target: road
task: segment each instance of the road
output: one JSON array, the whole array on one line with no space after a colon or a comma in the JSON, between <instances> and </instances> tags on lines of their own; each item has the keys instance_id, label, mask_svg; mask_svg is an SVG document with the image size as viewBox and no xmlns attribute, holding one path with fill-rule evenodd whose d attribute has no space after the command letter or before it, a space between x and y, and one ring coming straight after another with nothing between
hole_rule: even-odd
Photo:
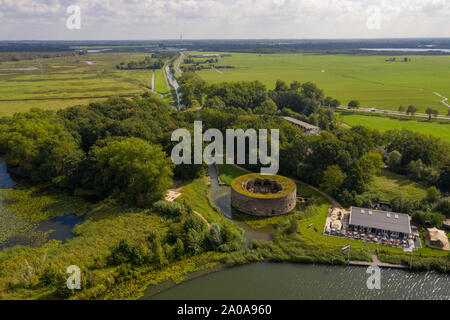
<instances>
[{"instance_id":1,"label":"road","mask_svg":"<svg viewBox=\"0 0 450 320\"><path fill-rule=\"evenodd\" d=\"M384 110L368 108L350 109L349 110L347 106L339 106L338 109L343 110L357 112L375 113L396 115L409 116L421 118L428 118L430 117L426 114L422 113L416 113L413 115L406 115L405 112L401 112L389 110ZM450 120L450 116L444 116L438 115L438 117L433 117L437 119Z\"/></svg>"}]
</instances>

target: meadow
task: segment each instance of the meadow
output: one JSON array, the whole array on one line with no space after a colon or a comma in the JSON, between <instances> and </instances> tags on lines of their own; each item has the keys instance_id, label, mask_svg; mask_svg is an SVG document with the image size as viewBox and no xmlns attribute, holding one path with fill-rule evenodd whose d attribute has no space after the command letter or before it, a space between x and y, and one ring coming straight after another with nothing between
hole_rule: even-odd
<instances>
[{"instance_id":1,"label":"meadow","mask_svg":"<svg viewBox=\"0 0 450 320\"><path fill-rule=\"evenodd\" d=\"M9 61L0 63L0 116L11 115L16 112L25 111L33 107L55 110L70 106L85 104L112 96L122 96L127 97L137 94L141 94L151 87L152 70L117 70L115 66L121 62L142 60L147 54L105 53L92 53L84 55L76 56L54 57L46 59L35 60Z\"/></svg>"},{"instance_id":2,"label":"meadow","mask_svg":"<svg viewBox=\"0 0 450 320\"><path fill-rule=\"evenodd\" d=\"M210 83L217 83L229 81L248 81L259 80L269 88L273 88L277 79L287 81L312 82L324 89L325 94L338 99L344 106L352 99L359 100L362 107L375 107L380 109L397 110L400 105L408 106L412 104L418 107L420 112L424 112L426 108L431 107L439 110L440 114L447 114L448 107L441 103L442 99L433 93L437 92L446 97L450 97L450 88L447 83L450 76L450 56L408 56L412 61L403 62L403 56L397 57L396 62L386 62L391 56L346 55L292 54L270 54L232 53L232 57L219 58L219 64L232 64L235 69L207 70L202 70L197 72L203 79Z\"/></svg>"},{"instance_id":3,"label":"meadow","mask_svg":"<svg viewBox=\"0 0 450 320\"><path fill-rule=\"evenodd\" d=\"M336 117L346 124L352 126L356 126L361 125L384 132L389 130L398 129L406 129L424 134L435 136L450 142L450 121L432 119L432 121L425 119L418 120L407 117L390 116L380 115L364 115L347 112L339 112Z\"/></svg>"}]
</instances>

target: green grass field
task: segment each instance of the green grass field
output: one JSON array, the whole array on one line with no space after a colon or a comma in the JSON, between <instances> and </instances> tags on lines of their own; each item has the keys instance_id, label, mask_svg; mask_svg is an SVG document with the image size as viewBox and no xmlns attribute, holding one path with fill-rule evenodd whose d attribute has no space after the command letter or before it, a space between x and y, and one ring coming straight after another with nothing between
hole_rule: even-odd
<instances>
[{"instance_id":1,"label":"green grass field","mask_svg":"<svg viewBox=\"0 0 450 320\"><path fill-rule=\"evenodd\" d=\"M25 111L33 107L38 107L46 109L58 109L75 105L84 104L111 96L131 96L137 94L141 94L151 86L152 70L117 70L116 65L123 61L125 62L142 60L145 54L107 53L94 53L80 56L60 57L39 60L43 70L9 70L16 68L27 68L40 67L36 60L25 60L17 62L0 62L0 116L10 115L16 112ZM94 63L89 65L87 61Z\"/></svg>"},{"instance_id":2,"label":"green grass field","mask_svg":"<svg viewBox=\"0 0 450 320\"><path fill-rule=\"evenodd\" d=\"M161 69L157 70L155 70L155 80L154 84L155 86L154 90L164 95L164 99L166 102L170 102L170 98L168 89L163 70Z\"/></svg>"},{"instance_id":3,"label":"green grass field","mask_svg":"<svg viewBox=\"0 0 450 320\"><path fill-rule=\"evenodd\" d=\"M382 115L363 115L346 112L341 112L336 115L338 119L351 126L356 126L360 125L376 129L383 132L394 129L406 129L425 134L429 134L450 142L450 121L441 120L435 120L429 121L426 119L420 120L416 119L410 119L406 117L397 117L391 116L387 117Z\"/></svg>"},{"instance_id":4,"label":"green grass field","mask_svg":"<svg viewBox=\"0 0 450 320\"><path fill-rule=\"evenodd\" d=\"M377 193L380 197L380 200L383 201L390 202L395 196L401 195L405 197L412 197L416 199L423 199L426 195L427 186L415 182L408 179L404 176L397 174L385 169L383 169L381 174L374 177L374 180L370 183L369 188L367 192L373 194Z\"/></svg>"},{"instance_id":5,"label":"green grass field","mask_svg":"<svg viewBox=\"0 0 450 320\"><path fill-rule=\"evenodd\" d=\"M428 107L438 108L441 114L447 113L447 107L439 101L443 100L433 93L436 92L450 98L450 88L448 81L450 74L450 56L410 56L411 62L399 62L404 57L398 57L396 62L385 62L391 56L341 55L268 54L232 53L232 57L219 58L219 64L232 64L235 69L210 70L202 70L197 73L209 83L217 83L228 81L260 80L269 88L273 88L277 78L289 82L296 80L300 82L313 82L325 90L325 94L339 99L343 105L354 99L360 100L362 107L374 107L382 109L397 110L400 105L415 104L421 113Z\"/></svg>"}]
</instances>

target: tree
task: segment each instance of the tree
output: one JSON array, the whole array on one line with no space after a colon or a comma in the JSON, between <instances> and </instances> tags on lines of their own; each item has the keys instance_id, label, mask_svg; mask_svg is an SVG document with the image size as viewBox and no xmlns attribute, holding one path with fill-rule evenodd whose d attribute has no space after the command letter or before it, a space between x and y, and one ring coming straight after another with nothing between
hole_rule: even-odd
<instances>
[{"instance_id":1,"label":"tree","mask_svg":"<svg viewBox=\"0 0 450 320\"><path fill-rule=\"evenodd\" d=\"M442 167L440 176L439 185L442 190L446 191L450 191L450 163L447 163Z\"/></svg>"},{"instance_id":2,"label":"tree","mask_svg":"<svg viewBox=\"0 0 450 320\"><path fill-rule=\"evenodd\" d=\"M37 109L33 109L25 113L17 113L11 118L5 120L6 124L0 125L0 154L3 154L6 163L11 171L20 176L37 182L44 181L50 181L56 177L60 177L59 181L66 181L71 179L84 157L84 156L72 134L64 127L64 123L54 112Z\"/></svg>"},{"instance_id":3,"label":"tree","mask_svg":"<svg viewBox=\"0 0 450 320\"><path fill-rule=\"evenodd\" d=\"M300 229L298 223L297 219L294 214L287 219L288 221L288 223L286 231L289 234L294 234L298 233Z\"/></svg>"},{"instance_id":4,"label":"tree","mask_svg":"<svg viewBox=\"0 0 450 320\"><path fill-rule=\"evenodd\" d=\"M396 149L388 154L388 156L386 160L386 163L390 169L394 171L398 170L399 167L401 163L402 157L402 155Z\"/></svg>"},{"instance_id":5,"label":"tree","mask_svg":"<svg viewBox=\"0 0 450 320\"><path fill-rule=\"evenodd\" d=\"M430 121L431 119L431 117L434 111L433 109L429 108L426 109L426 114L428 114L429 118Z\"/></svg>"},{"instance_id":6,"label":"tree","mask_svg":"<svg viewBox=\"0 0 450 320\"><path fill-rule=\"evenodd\" d=\"M185 254L185 250L183 242L180 238L177 238L177 239L174 246L175 254L177 259L181 259L184 255Z\"/></svg>"},{"instance_id":7,"label":"tree","mask_svg":"<svg viewBox=\"0 0 450 320\"><path fill-rule=\"evenodd\" d=\"M215 224L212 224L208 232L207 237L211 245L214 250L218 248L222 243L223 241L221 233L221 229L219 225L217 223L213 223Z\"/></svg>"},{"instance_id":8,"label":"tree","mask_svg":"<svg viewBox=\"0 0 450 320\"><path fill-rule=\"evenodd\" d=\"M379 174L384 164L383 163L381 154L369 152L360 159L360 163L363 168L363 170L370 175L372 175Z\"/></svg>"},{"instance_id":9,"label":"tree","mask_svg":"<svg viewBox=\"0 0 450 320\"><path fill-rule=\"evenodd\" d=\"M275 91L285 91L289 90L289 89L285 81L281 80L277 80L276 83L275 87Z\"/></svg>"},{"instance_id":10,"label":"tree","mask_svg":"<svg viewBox=\"0 0 450 320\"><path fill-rule=\"evenodd\" d=\"M98 193L103 196L116 195L134 204L141 205L145 205L150 204L162 198L162 197L171 184L172 170L172 164L170 160L162 150L160 146L150 144L142 139L136 138L128 138L123 140L110 142L104 147L95 152L99 174L96 180L96 188Z\"/></svg>"},{"instance_id":11,"label":"tree","mask_svg":"<svg viewBox=\"0 0 450 320\"><path fill-rule=\"evenodd\" d=\"M332 97L327 96L324 101L323 105L329 107L333 108L337 108L340 104L340 102L336 99L330 98Z\"/></svg>"},{"instance_id":12,"label":"tree","mask_svg":"<svg viewBox=\"0 0 450 320\"><path fill-rule=\"evenodd\" d=\"M344 181L346 177L346 176L342 171L339 166L335 165L332 165L327 167L323 174L322 184L320 186L324 191L332 195L335 195Z\"/></svg>"},{"instance_id":13,"label":"tree","mask_svg":"<svg viewBox=\"0 0 450 320\"><path fill-rule=\"evenodd\" d=\"M432 186L427 190L427 194L426 199L429 203L433 203L439 200L441 196L441 194L439 190L434 186Z\"/></svg>"},{"instance_id":14,"label":"tree","mask_svg":"<svg viewBox=\"0 0 450 320\"><path fill-rule=\"evenodd\" d=\"M400 107L399 105L398 111L401 112L405 112L405 108L402 104Z\"/></svg>"},{"instance_id":15,"label":"tree","mask_svg":"<svg viewBox=\"0 0 450 320\"><path fill-rule=\"evenodd\" d=\"M450 197L446 197L439 200L437 204L435 205L434 210L438 212L440 212L444 214L448 217L450 218Z\"/></svg>"},{"instance_id":16,"label":"tree","mask_svg":"<svg viewBox=\"0 0 450 320\"><path fill-rule=\"evenodd\" d=\"M202 250L202 238L200 234L195 230L194 229L190 229L187 235L185 248L190 254L194 255L201 252Z\"/></svg>"},{"instance_id":17,"label":"tree","mask_svg":"<svg viewBox=\"0 0 450 320\"><path fill-rule=\"evenodd\" d=\"M418 110L417 107L416 107L413 105L409 105L407 109L406 114L414 115L417 111Z\"/></svg>"},{"instance_id":18,"label":"tree","mask_svg":"<svg viewBox=\"0 0 450 320\"><path fill-rule=\"evenodd\" d=\"M355 109L359 109L360 105L360 102L356 100L351 100L348 104L349 107Z\"/></svg>"},{"instance_id":19,"label":"tree","mask_svg":"<svg viewBox=\"0 0 450 320\"><path fill-rule=\"evenodd\" d=\"M278 108L276 104L272 99L268 99L262 103L260 107L255 108L254 112L257 114L268 115L274 115L278 112Z\"/></svg>"}]
</instances>

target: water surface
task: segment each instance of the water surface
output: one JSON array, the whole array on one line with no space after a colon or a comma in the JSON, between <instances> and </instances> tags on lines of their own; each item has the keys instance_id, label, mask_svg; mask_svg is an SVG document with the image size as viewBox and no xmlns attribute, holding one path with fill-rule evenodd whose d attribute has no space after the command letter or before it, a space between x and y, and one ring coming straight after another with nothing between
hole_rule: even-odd
<instances>
[{"instance_id":1,"label":"water surface","mask_svg":"<svg viewBox=\"0 0 450 320\"><path fill-rule=\"evenodd\" d=\"M143 299L166 300L210 300L214 299L225 300L244 300L248 299L265 300L319 300L323 299L340 300L372 300L376 299L407 300L413 299L424 300L429 299L450 300L450 276L432 272L415 273L396 269L381 269L381 290L369 290L366 285L369 275L364 267L314 265L310 264L272 263L256 263L254 264L228 269L187 281L151 297L145 295Z\"/></svg>"}]
</instances>

